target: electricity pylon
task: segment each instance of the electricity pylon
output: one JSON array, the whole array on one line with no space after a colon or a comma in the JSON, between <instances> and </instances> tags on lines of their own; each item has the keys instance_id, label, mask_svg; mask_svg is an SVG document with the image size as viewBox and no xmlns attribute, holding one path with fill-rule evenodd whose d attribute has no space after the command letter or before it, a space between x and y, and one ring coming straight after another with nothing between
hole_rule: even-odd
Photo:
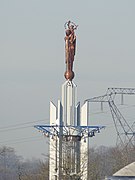
<instances>
[{"instance_id":1,"label":"electricity pylon","mask_svg":"<svg viewBox=\"0 0 135 180\"><path fill-rule=\"evenodd\" d=\"M92 98L85 100L85 102L98 102L102 105L107 102L109 105L111 113L115 127L117 135L117 144L119 144L128 147L126 146L130 146L134 148L135 148L135 132L134 128L135 122L131 125L130 126L127 120L126 120L116 105L114 100L116 95L119 94L121 95L121 104L123 104L123 96L126 95L135 95L135 88L108 88L107 93L105 95Z\"/></svg>"}]
</instances>

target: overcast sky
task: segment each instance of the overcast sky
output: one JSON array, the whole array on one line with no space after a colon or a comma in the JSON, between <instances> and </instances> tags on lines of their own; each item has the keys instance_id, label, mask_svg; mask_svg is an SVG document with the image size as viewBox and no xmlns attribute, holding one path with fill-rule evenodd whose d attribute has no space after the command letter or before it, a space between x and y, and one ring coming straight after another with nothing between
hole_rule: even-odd
<instances>
[{"instance_id":1,"label":"overcast sky","mask_svg":"<svg viewBox=\"0 0 135 180\"><path fill-rule=\"evenodd\" d=\"M134 87L135 85L135 21L135 0L78 0L70 1L60 0L56 1L50 0L0 0L0 146L7 145L15 148L18 154L22 155L26 158L37 157L42 157L42 155L47 149L46 141L39 132L33 128L33 124L43 124L49 122L49 102L52 101L56 104L58 99L61 99L61 86L64 81L65 64L64 55L64 23L69 20L74 22L79 25L76 32L77 40L77 48L74 66L75 77L74 80L78 87L78 99L82 104L85 99L104 94L108 87ZM109 135L111 138L111 131L104 130L103 135L98 135L98 141L95 138L94 145L102 144L113 145L115 141L110 142ZM108 124L111 123L111 117L106 117ZM107 123L102 120L100 124ZM104 140L108 133L108 139Z\"/></svg>"}]
</instances>

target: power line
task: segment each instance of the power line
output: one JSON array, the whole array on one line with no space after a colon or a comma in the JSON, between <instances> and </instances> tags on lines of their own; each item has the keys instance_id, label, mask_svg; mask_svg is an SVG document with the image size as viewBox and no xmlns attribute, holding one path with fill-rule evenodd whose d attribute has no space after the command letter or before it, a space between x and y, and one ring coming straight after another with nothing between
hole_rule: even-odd
<instances>
[{"instance_id":1,"label":"power line","mask_svg":"<svg viewBox=\"0 0 135 180\"><path fill-rule=\"evenodd\" d=\"M27 137L14 139L4 141L0 141L0 144L11 142L16 142L29 139L41 138L41 136L33 136L31 137Z\"/></svg>"},{"instance_id":2,"label":"power line","mask_svg":"<svg viewBox=\"0 0 135 180\"><path fill-rule=\"evenodd\" d=\"M8 126L5 126L0 128L0 132L12 131L17 130L28 128L33 127L33 125L25 126L23 125L25 125L38 122L44 121L45 122L49 120L47 119L43 119L45 120L40 120L32 121L24 123L20 123Z\"/></svg>"},{"instance_id":3,"label":"power line","mask_svg":"<svg viewBox=\"0 0 135 180\"><path fill-rule=\"evenodd\" d=\"M10 143L8 143L8 145L17 144L29 142L38 141L43 139L40 137L39 138L31 140L25 140L16 142Z\"/></svg>"},{"instance_id":4,"label":"power line","mask_svg":"<svg viewBox=\"0 0 135 180\"><path fill-rule=\"evenodd\" d=\"M99 114L105 114L110 113L110 110L106 111L101 111L97 112L89 113L91 116ZM120 105L118 106L120 110L129 108L134 107L135 107L135 105L126 105L126 107L121 107L119 106L123 106L125 105ZM104 108L104 109L108 109L109 107L108 108Z\"/></svg>"},{"instance_id":5,"label":"power line","mask_svg":"<svg viewBox=\"0 0 135 180\"><path fill-rule=\"evenodd\" d=\"M20 126L33 123L38 122L44 121L48 121L48 119L45 119L41 120L37 120L28 122L15 124L13 125L0 127L0 131L2 129L12 128L13 127Z\"/></svg>"},{"instance_id":6,"label":"power line","mask_svg":"<svg viewBox=\"0 0 135 180\"><path fill-rule=\"evenodd\" d=\"M2 132L12 131L17 130L24 129L28 128L33 127L32 125L30 126L18 127L13 128L5 129L0 130L0 134Z\"/></svg>"},{"instance_id":7,"label":"power line","mask_svg":"<svg viewBox=\"0 0 135 180\"><path fill-rule=\"evenodd\" d=\"M3 144L9 145L22 143L34 141L38 141L43 140L44 136L33 136L31 137L19 138L10 140L2 141L0 142L1 146Z\"/></svg>"}]
</instances>

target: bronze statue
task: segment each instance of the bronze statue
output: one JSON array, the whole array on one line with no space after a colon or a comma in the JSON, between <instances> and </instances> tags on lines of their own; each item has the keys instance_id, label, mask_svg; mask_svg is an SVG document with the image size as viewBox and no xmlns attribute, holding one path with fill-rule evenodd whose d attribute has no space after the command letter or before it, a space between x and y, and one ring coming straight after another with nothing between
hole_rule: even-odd
<instances>
[{"instance_id":1,"label":"bronze statue","mask_svg":"<svg viewBox=\"0 0 135 180\"><path fill-rule=\"evenodd\" d=\"M66 32L65 41L65 54L66 64L66 68L65 77L66 79L71 81L74 77L73 67L73 63L75 54L76 44L76 38L74 30L77 29L77 24L76 26L73 22L69 21L66 23L65 24L65 30L66 28L65 34Z\"/></svg>"}]
</instances>

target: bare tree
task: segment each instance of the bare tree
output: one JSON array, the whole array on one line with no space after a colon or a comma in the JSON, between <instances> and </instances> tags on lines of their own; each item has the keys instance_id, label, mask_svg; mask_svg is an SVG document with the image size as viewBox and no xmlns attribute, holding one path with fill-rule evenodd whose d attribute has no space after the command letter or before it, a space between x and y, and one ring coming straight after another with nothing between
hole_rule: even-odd
<instances>
[{"instance_id":1,"label":"bare tree","mask_svg":"<svg viewBox=\"0 0 135 180\"><path fill-rule=\"evenodd\" d=\"M0 171L1 177L0 175L0 180L9 180L7 179L13 180L18 178L18 173L17 175L18 170L18 166L21 158L15 154L15 152L13 148L7 147L3 146L5 147L1 147L0 150Z\"/></svg>"},{"instance_id":2,"label":"bare tree","mask_svg":"<svg viewBox=\"0 0 135 180\"><path fill-rule=\"evenodd\" d=\"M89 171L88 169L89 175L89 179L96 180L101 180L105 178L105 176L111 176L116 172L128 164L135 161L135 151L131 148L129 148L124 151L121 151L124 149L121 147L109 147L99 146L101 147L96 147L90 148L89 153Z\"/></svg>"}]
</instances>

